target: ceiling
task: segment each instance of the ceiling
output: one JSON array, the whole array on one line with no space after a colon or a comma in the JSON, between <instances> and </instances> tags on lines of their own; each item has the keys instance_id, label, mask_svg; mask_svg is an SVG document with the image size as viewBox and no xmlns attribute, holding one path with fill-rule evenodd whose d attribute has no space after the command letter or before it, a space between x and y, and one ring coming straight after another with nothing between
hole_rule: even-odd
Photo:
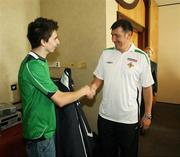
<instances>
[{"instance_id":1,"label":"ceiling","mask_svg":"<svg viewBox=\"0 0 180 157\"><path fill-rule=\"evenodd\" d=\"M156 0L158 5L172 4L176 3L180 3L180 0Z\"/></svg>"}]
</instances>

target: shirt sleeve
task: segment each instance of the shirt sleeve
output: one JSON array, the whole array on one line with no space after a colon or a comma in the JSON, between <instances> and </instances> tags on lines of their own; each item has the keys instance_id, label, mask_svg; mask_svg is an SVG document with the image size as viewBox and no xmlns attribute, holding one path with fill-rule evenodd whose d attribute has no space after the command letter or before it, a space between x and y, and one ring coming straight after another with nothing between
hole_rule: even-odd
<instances>
[{"instance_id":1,"label":"shirt sleeve","mask_svg":"<svg viewBox=\"0 0 180 157\"><path fill-rule=\"evenodd\" d=\"M104 76L103 63L103 54L101 55L96 68L93 74L99 79L104 80Z\"/></svg>"},{"instance_id":2,"label":"shirt sleeve","mask_svg":"<svg viewBox=\"0 0 180 157\"><path fill-rule=\"evenodd\" d=\"M142 63L142 72L140 77L141 81L142 88L143 87L148 87L154 84L154 82L151 71L150 61L148 57L147 56L143 56Z\"/></svg>"},{"instance_id":3,"label":"shirt sleeve","mask_svg":"<svg viewBox=\"0 0 180 157\"><path fill-rule=\"evenodd\" d=\"M37 62L33 62L29 63L29 61L26 65L29 76L29 81L31 81L31 82L35 88L36 88L49 97L51 97L58 89L58 88L51 79L49 73L50 72L46 69L49 67L45 67L48 65L44 65L41 63Z\"/></svg>"}]
</instances>

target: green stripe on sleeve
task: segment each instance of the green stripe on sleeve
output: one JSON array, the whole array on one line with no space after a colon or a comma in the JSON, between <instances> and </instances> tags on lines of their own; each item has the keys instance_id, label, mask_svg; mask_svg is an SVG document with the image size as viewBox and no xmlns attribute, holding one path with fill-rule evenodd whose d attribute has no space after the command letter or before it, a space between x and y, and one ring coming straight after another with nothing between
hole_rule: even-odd
<instances>
[{"instance_id":1,"label":"green stripe on sleeve","mask_svg":"<svg viewBox=\"0 0 180 157\"><path fill-rule=\"evenodd\" d=\"M135 49L135 52L138 53L143 54L145 57L149 65L149 62L150 64L149 59L145 53L145 52L142 51L138 49Z\"/></svg>"},{"instance_id":2,"label":"green stripe on sleeve","mask_svg":"<svg viewBox=\"0 0 180 157\"><path fill-rule=\"evenodd\" d=\"M103 49L105 50L111 50L115 49L115 47L112 47L108 48Z\"/></svg>"}]
</instances>

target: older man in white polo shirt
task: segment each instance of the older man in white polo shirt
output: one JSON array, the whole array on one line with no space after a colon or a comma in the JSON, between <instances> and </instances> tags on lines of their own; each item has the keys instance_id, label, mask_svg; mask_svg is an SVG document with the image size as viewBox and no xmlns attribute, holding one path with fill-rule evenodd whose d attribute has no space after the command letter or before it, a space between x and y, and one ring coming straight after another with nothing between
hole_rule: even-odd
<instances>
[{"instance_id":1,"label":"older man in white polo shirt","mask_svg":"<svg viewBox=\"0 0 180 157\"><path fill-rule=\"evenodd\" d=\"M133 28L130 22L123 20L119 20L114 23L111 27L112 31L112 40L115 46L114 48L105 49L102 54L100 58L97 66L94 72L95 77L91 85L92 95L103 83L103 97L100 105L98 121L98 133L100 138L100 142L101 150L103 157L118 157L119 153L123 157L137 157L138 151L138 137L139 115L139 108L141 92L143 87L143 95L145 102L145 113L143 117L140 122L141 127L148 128L151 123L152 93L152 87L151 87L154 82L151 73L150 62L148 56L141 50L136 47L130 40L132 36Z\"/></svg>"}]
</instances>

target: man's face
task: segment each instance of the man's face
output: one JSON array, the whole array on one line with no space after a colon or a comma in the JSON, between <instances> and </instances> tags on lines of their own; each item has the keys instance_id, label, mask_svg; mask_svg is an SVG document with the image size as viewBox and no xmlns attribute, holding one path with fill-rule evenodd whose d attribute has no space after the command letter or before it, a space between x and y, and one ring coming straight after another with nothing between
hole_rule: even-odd
<instances>
[{"instance_id":1,"label":"man's face","mask_svg":"<svg viewBox=\"0 0 180 157\"><path fill-rule=\"evenodd\" d=\"M56 48L60 42L57 35L57 31L53 31L52 35L50 37L46 43L45 41L45 46L46 50L50 53L54 52Z\"/></svg>"},{"instance_id":2,"label":"man's face","mask_svg":"<svg viewBox=\"0 0 180 157\"><path fill-rule=\"evenodd\" d=\"M111 31L112 38L112 42L115 44L116 49L121 51L122 49L123 51L124 47L127 47L125 46L129 43L131 36L132 33L130 32L123 32L125 31L121 28L123 27L119 27Z\"/></svg>"}]
</instances>

